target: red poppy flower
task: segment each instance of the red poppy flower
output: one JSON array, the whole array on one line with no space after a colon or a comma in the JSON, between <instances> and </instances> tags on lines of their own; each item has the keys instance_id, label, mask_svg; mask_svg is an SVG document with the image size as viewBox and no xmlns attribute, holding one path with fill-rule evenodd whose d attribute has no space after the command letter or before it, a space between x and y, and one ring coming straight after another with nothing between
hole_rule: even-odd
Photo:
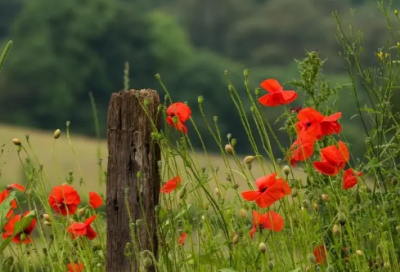
<instances>
[{"instance_id":1,"label":"red poppy flower","mask_svg":"<svg viewBox=\"0 0 400 272\"><path fill-rule=\"evenodd\" d=\"M291 90L283 90L283 88L277 80L273 79L267 79L260 84L261 87L270 93L259 98L259 102L264 106L268 106L272 107L291 103L297 98L297 94L295 91Z\"/></svg>"},{"instance_id":2,"label":"red poppy flower","mask_svg":"<svg viewBox=\"0 0 400 272\"><path fill-rule=\"evenodd\" d=\"M84 223L78 222L74 223L67 228L67 231L71 234L72 238L72 239L76 239L76 237L81 236L85 236L90 240L92 240L97 237L97 233L96 232L91 226L91 225L95 219L96 219L97 215L94 215L86 219Z\"/></svg>"},{"instance_id":3,"label":"red poppy flower","mask_svg":"<svg viewBox=\"0 0 400 272\"><path fill-rule=\"evenodd\" d=\"M89 203L91 207L92 205L93 209L96 209L102 205L103 201L101 197L95 192L90 192L89 195Z\"/></svg>"},{"instance_id":4,"label":"red poppy flower","mask_svg":"<svg viewBox=\"0 0 400 272\"><path fill-rule=\"evenodd\" d=\"M242 192L242 196L245 200L250 201L255 201L259 207L264 208L271 206L273 203L291 193L291 190L287 182L283 178L276 179L277 173L273 173L273 174L257 179L255 183L258 189L259 190L253 191L248 191Z\"/></svg>"},{"instance_id":5,"label":"red poppy flower","mask_svg":"<svg viewBox=\"0 0 400 272\"><path fill-rule=\"evenodd\" d=\"M343 189L347 190L353 187L357 184L357 176L355 175L361 176L359 177L363 176L363 173L356 171L350 168L346 170L343 175Z\"/></svg>"},{"instance_id":6,"label":"red poppy flower","mask_svg":"<svg viewBox=\"0 0 400 272\"><path fill-rule=\"evenodd\" d=\"M297 122L296 127L297 131L307 131L312 134L316 136L317 139L321 139L322 136L330 135L335 133L339 134L341 130L341 126L337 121L341 116L341 112L336 113L329 116L324 116L316 110L312 108L305 108L300 110L297 116L299 122Z\"/></svg>"},{"instance_id":7,"label":"red poppy flower","mask_svg":"<svg viewBox=\"0 0 400 272\"><path fill-rule=\"evenodd\" d=\"M84 271L84 267L82 263L80 262L78 263L70 263L67 265L68 271L69 272L82 272Z\"/></svg>"},{"instance_id":8,"label":"red poppy flower","mask_svg":"<svg viewBox=\"0 0 400 272\"><path fill-rule=\"evenodd\" d=\"M180 176L176 176L164 184L164 185L160 190L161 193L170 193L176 189L181 182L181 180Z\"/></svg>"},{"instance_id":9,"label":"red poppy flower","mask_svg":"<svg viewBox=\"0 0 400 272\"><path fill-rule=\"evenodd\" d=\"M184 123L186 121L190 118L191 112L191 108L190 110L189 106L184 103L180 102L176 102L169 106L167 110L166 111L167 116L166 119L167 123L172 126L176 129L183 132L183 133L187 133L187 129ZM175 115L176 116L176 120L174 120Z\"/></svg>"},{"instance_id":10,"label":"red poppy flower","mask_svg":"<svg viewBox=\"0 0 400 272\"><path fill-rule=\"evenodd\" d=\"M324 263L327 258L326 251L326 249L324 245L322 244L315 248L313 253L315 257L317 263L321 265Z\"/></svg>"},{"instance_id":11,"label":"red poppy flower","mask_svg":"<svg viewBox=\"0 0 400 272\"><path fill-rule=\"evenodd\" d=\"M300 131L298 137L295 142L294 142L290 148L290 152L288 157L289 157L291 165L294 167L298 161L303 161L307 159L312 156L314 152L315 136L311 134L306 131Z\"/></svg>"},{"instance_id":12,"label":"red poppy flower","mask_svg":"<svg viewBox=\"0 0 400 272\"><path fill-rule=\"evenodd\" d=\"M322 161L314 162L314 166L317 170L323 174L331 176L337 175L339 171L345 167L345 163L349 161L349 154L348 150L346 146L343 142L339 141L339 148L334 145L326 147L321 150L321 155Z\"/></svg>"},{"instance_id":13,"label":"red poppy flower","mask_svg":"<svg viewBox=\"0 0 400 272\"><path fill-rule=\"evenodd\" d=\"M78 206L81 202L80 197L78 193L72 186L68 185L63 185L54 187L50 194L49 199L49 203L55 212L61 214L65 216L68 214L73 215L77 210Z\"/></svg>"},{"instance_id":14,"label":"red poppy flower","mask_svg":"<svg viewBox=\"0 0 400 272\"><path fill-rule=\"evenodd\" d=\"M180 245L183 245L187 236L187 235L184 231L179 238L178 240L178 244Z\"/></svg>"},{"instance_id":15,"label":"red poppy flower","mask_svg":"<svg viewBox=\"0 0 400 272\"><path fill-rule=\"evenodd\" d=\"M277 213L273 211L268 212L263 215L255 211L253 211L253 227L250 232L250 236L252 239L255 232L256 232L257 228L261 230L264 229L268 229L275 232L278 232L282 230L284 226L284 222L282 217Z\"/></svg>"},{"instance_id":16,"label":"red poppy flower","mask_svg":"<svg viewBox=\"0 0 400 272\"><path fill-rule=\"evenodd\" d=\"M28 226L24 228L24 230L18 233L13 237L12 241L15 243L23 243L27 244L32 242L32 238L31 240L30 235L31 234L36 224L36 220L34 217L31 222ZM30 211L26 211L23 215L19 214L12 217L7 223L4 227L4 231L2 235L4 239L6 239L12 236L13 236L15 226L18 222L22 220L23 217L30 213Z\"/></svg>"},{"instance_id":17,"label":"red poppy flower","mask_svg":"<svg viewBox=\"0 0 400 272\"><path fill-rule=\"evenodd\" d=\"M17 203L15 199L14 198L11 202L11 207L6 216L6 218L10 218L13 214L13 209L16 209L18 207ZM0 204L4 202L9 196L10 194L10 190L8 189L6 189L2 192L0 192Z\"/></svg>"},{"instance_id":18,"label":"red poppy flower","mask_svg":"<svg viewBox=\"0 0 400 272\"><path fill-rule=\"evenodd\" d=\"M8 191L9 190L14 189L16 189L23 192L25 191L25 187L23 185L17 184L11 184L7 186Z\"/></svg>"}]
</instances>

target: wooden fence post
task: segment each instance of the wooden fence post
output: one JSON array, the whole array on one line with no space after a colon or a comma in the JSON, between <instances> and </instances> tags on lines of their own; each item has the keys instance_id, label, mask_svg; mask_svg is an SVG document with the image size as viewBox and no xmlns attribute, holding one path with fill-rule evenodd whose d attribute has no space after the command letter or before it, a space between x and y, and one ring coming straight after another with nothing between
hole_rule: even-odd
<instances>
[{"instance_id":1,"label":"wooden fence post","mask_svg":"<svg viewBox=\"0 0 400 272\"><path fill-rule=\"evenodd\" d=\"M160 179L157 164L161 158L159 146L151 140L152 122L159 128L161 123L157 111L160 101L158 93L153 90L147 89L145 90L131 90L112 94L108 110L108 127L107 131L108 147L107 187L106 191L107 203L106 209L107 215L107 255L106 272L139 271L140 261L135 253L132 234L133 230L138 253L149 249L157 258L158 248L155 207L159 202ZM131 250L132 256L128 257L124 255L128 242L132 245ZM142 220L141 224L134 226L130 225L130 218L135 224L138 219ZM143 107L145 98L148 103L147 114ZM147 271L155 271L153 266ZM127 199L129 204L125 205Z\"/></svg>"}]
</instances>

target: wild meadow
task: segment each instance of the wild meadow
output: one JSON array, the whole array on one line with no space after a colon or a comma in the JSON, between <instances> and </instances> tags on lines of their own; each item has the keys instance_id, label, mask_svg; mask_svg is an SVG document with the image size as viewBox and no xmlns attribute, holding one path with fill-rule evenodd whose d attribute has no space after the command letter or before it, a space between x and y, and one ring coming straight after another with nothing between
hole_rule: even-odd
<instances>
[{"instance_id":1,"label":"wild meadow","mask_svg":"<svg viewBox=\"0 0 400 272\"><path fill-rule=\"evenodd\" d=\"M161 179L159 204L154 211L157 219L158 255L139 248L134 239L125 246L124 257L137 260L141 271L218 271L223 272L262 271L400 271L400 176L398 172L400 149L400 115L392 111L392 98L400 88L400 21L398 10L389 8L379 1L378 6L388 22L387 30L393 38L379 48L369 51L363 47L363 33L342 22L337 12L332 15L337 24L336 37L341 49L339 54L348 73L348 82L344 85L328 82L324 76L324 64L330 60L321 59L319 52L306 52L304 58L297 60L298 78L285 82L268 76L256 87L250 83L251 71L243 70L243 85L234 84L228 69L223 74L226 80L226 103L231 103L232 113L240 117L240 123L227 125L243 128L248 138L238 138L232 133L225 135L220 132L218 116L210 116L205 109L208 99L199 94L197 105L185 103L185 97L175 97L173 90L169 90L158 73L155 77L160 86L159 93L164 100L157 110L163 121L163 129L151 132L152 141L161 147L161 161L157 162ZM0 271L105 271L106 253L105 195L107 160L104 140L76 143L72 124L68 121L65 128L54 129L54 133L13 136L4 143L0 156L2 173L8 173L11 166L17 178L8 181L0 194L0 221L2 232L0 247ZM347 141L342 132L350 128L341 124L344 114L338 110L339 96L352 101L357 113L351 119L361 123L365 131L356 137L365 147L365 155L355 158L352 154L353 142ZM285 146L277 134L276 123L292 142ZM212 139L220 153L211 154L205 140ZM268 116L271 108L281 110L281 116L274 121ZM10 41L1 55L0 66L5 62L11 47ZM243 154L236 151L244 141L253 147ZM364 62L365 55L375 55L376 61L373 65ZM130 223L133 229L143 226L141 219ZM203 119L195 122L191 115L197 111ZM200 133L198 121L207 128L207 133ZM365 94L369 101L359 101L360 93ZM193 142L200 142L202 149L195 149ZM129 79L125 78L125 90L129 89ZM94 157L88 157L89 144Z\"/></svg>"}]
</instances>

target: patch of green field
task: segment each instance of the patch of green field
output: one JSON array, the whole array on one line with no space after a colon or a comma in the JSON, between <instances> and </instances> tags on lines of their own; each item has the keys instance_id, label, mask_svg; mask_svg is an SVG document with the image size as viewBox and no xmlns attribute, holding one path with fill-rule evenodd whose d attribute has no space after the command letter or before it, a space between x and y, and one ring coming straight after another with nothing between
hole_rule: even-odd
<instances>
[{"instance_id":1,"label":"patch of green field","mask_svg":"<svg viewBox=\"0 0 400 272\"><path fill-rule=\"evenodd\" d=\"M31 155L31 159L35 160L35 155L42 166L49 186L54 186L65 182L69 172L72 171L74 176L74 186L82 192L89 191L95 191L101 193L105 193L105 184L99 184L99 178L100 174L97 156L98 148L100 147L102 162L102 166L105 172L107 168L107 144L105 140L98 143L96 139L81 136L71 133L71 142L76 155L77 160L75 160L74 154L64 131L59 139L56 140L54 150L55 163L54 163L51 150L52 150L54 138L52 132L6 125L0 125L0 145L4 144L3 148L3 152L0 158L0 169L1 173L0 182L1 185L23 182L24 178L24 173L15 146L12 141L13 138L18 138ZM217 177L221 184L229 182L226 179L229 171L220 155L213 154L206 157L203 153L199 152L193 158L198 165L209 170L211 167L218 168ZM239 167L231 157L229 160L230 167L234 170L234 178L240 187L239 191L249 189L240 171ZM256 161L252 169L252 175L247 171L250 180L262 176L264 172L270 173L268 164L264 164L264 171ZM300 178L305 176L301 171L296 169L295 176ZM27 158L26 152L21 151L20 156L23 161ZM29 141L31 144L33 151L29 148L25 135L29 135ZM81 176L84 181L84 185L78 186ZM183 164L180 162L178 167L183 171ZM212 180L209 186L214 186ZM244 157L240 157L241 164ZM213 177L211 173L209 177Z\"/></svg>"}]
</instances>

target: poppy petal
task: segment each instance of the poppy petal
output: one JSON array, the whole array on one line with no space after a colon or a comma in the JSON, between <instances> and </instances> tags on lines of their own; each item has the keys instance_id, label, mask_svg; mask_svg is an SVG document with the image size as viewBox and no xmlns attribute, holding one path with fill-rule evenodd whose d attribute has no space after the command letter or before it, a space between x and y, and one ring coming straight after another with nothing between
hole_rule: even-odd
<instances>
[{"instance_id":1,"label":"poppy petal","mask_svg":"<svg viewBox=\"0 0 400 272\"><path fill-rule=\"evenodd\" d=\"M277 213L273 211L268 211L264 216L266 223L264 227L273 231L278 232L282 230L284 226L284 221L282 217Z\"/></svg>"},{"instance_id":2,"label":"poppy petal","mask_svg":"<svg viewBox=\"0 0 400 272\"><path fill-rule=\"evenodd\" d=\"M338 167L327 162L321 161L319 162L314 162L313 164L316 170L317 170L321 173L327 175L332 176L336 175L339 171Z\"/></svg>"},{"instance_id":3,"label":"poppy petal","mask_svg":"<svg viewBox=\"0 0 400 272\"><path fill-rule=\"evenodd\" d=\"M271 93L275 92L279 92L283 90L283 88L277 80L273 79L268 79L261 82L260 86L265 90Z\"/></svg>"},{"instance_id":4,"label":"poppy petal","mask_svg":"<svg viewBox=\"0 0 400 272\"><path fill-rule=\"evenodd\" d=\"M96 209L102 205L103 201L101 197L95 192L91 192L90 191L89 196L90 201L89 202L91 207L92 205L93 209Z\"/></svg>"},{"instance_id":5,"label":"poppy petal","mask_svg":"<svg viewBox=\"0 0 400 272\"><path fill-rule=\"evenodd\" d=\"M23 185L17 184L11 184L7 186L7 189L15 189L19 190L23 192L25 191L25 187Z\"/></svg>"},{"instance_id":6,"label":"poppy petal","mask_svg":"<svg viewBox=\"0 0 400 272\"><path fill-rule=\"evenodd\" d=\"M245 200L249 201L253 201L258 197L259 197L261 193L258 191L244 191L246 192L242 192L242 196Z\"/></svg>"},{"instance_id":7,"label":"poppy petal","mask_svg":"<svg viewBox=\"0 0 400 272\"><path fill-rule=\"evenodd\" d=\"M178 187L178 183L179 184L181 183L181 179L180 176L176 176L164 184L164 185L160 190L161 193L170 193Z\"/></svg>"}]
</instances>

